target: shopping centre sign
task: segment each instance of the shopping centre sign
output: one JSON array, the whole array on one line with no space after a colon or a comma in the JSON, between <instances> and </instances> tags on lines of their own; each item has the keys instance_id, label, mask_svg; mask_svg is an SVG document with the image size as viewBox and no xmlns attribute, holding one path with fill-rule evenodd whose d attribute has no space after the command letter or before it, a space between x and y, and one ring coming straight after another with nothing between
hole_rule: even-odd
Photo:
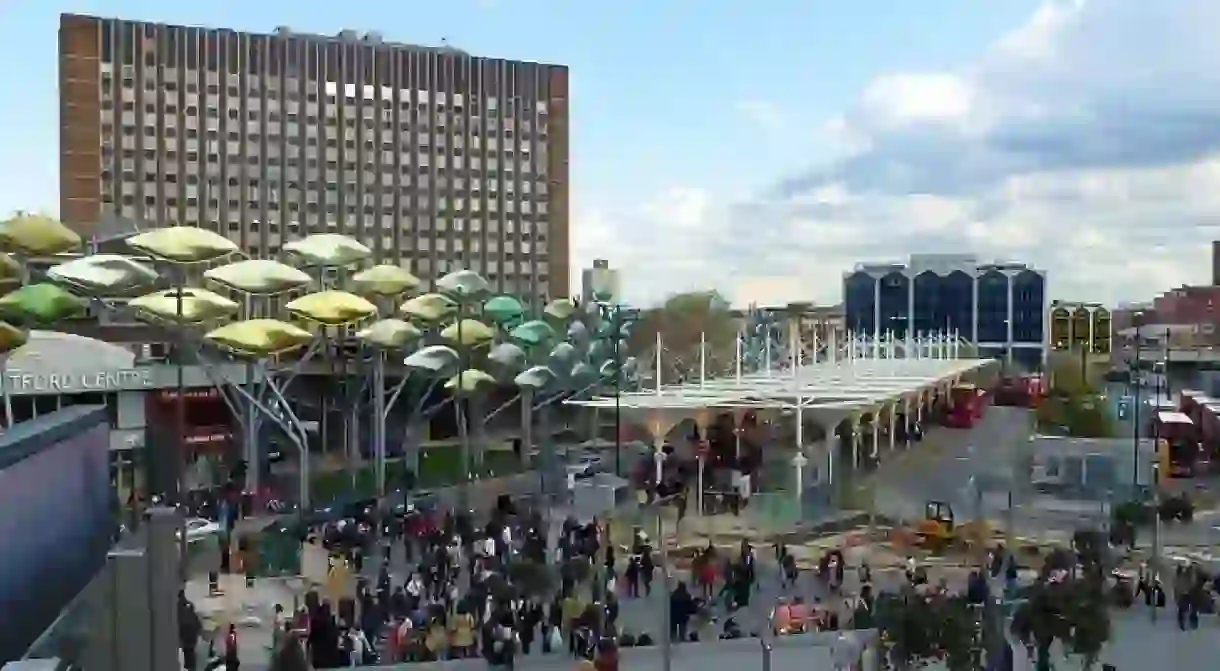
<instances>
[{"instance_id":1,"label":"shopping centre sign","mask_svg":"<svg viewBox=\"0 0 1220 671\"><path fill-rule=\"evenodd\" d=\"M98 393L128 390L147 390L154 386L152 371L148 369L124 369L118 370L91 372L72 372L41 374L26 374L19 371L7 372L4 382L4 391L14 395Z\"/></svg>"}]
</instances>

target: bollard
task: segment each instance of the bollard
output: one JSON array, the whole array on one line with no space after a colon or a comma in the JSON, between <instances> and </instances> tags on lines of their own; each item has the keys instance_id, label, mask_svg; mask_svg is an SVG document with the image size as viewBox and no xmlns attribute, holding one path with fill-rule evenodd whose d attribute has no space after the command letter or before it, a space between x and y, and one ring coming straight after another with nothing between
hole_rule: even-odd
<instances>
[{"instance_id":1,"label":"bollard","mask_svg":"<svg viewBox=\"0 0 1220 671\"><path fill-rule=\"evenodd\" d=\"M769 642L761 641L762 655L762 671L771 671L772 665L772 655L773 647Z\"/></svg>"}]
</instances>

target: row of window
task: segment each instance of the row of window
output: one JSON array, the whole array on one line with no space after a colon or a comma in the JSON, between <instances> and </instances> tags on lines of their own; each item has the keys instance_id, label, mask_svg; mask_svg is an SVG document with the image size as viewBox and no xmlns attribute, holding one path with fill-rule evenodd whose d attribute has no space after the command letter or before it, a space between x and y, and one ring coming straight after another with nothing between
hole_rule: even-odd
<instances>
[{"instance_id":1,"label":"row of window","mask_svg":"<svg viewBox=\"0 0 1220 671\"><path fill-rule=\"evenodd\" d=\"M471 201L472 208L466 209L459 200L449 203L438 202L433 208L426 197L420 197L413 206L409 198L402 198L399 208L384 203L381 207L371 204L329 202L322 204L313 199L313 194L308 194L309 200L302 204L299 193L287 193L282 200L272 193L266 202L265 208L270 214L285 211L290 213L335 214L342 212L352 215L359 214L374 216L379 213L386 218L398 213L419 214L424 213L441 216L456 215L466 212L495 214L501 211L495 200L489 201L486 210L479 205L480 201ZM519 211L512 207L505 207L504 213L520 220L542 223L547 220L546 208L541 206L537 212ZM176 195L165 195L164 206L172 211L182 206L189 208L200 208L199 197L188 197L181 200ZM139 197L125 184L118 201L122 206L135 206ZM155 207L158 203L155 185L147 185L147 191L152 191L142 197L146 207ZM103 203L115 203L115 197L108 183L104 183L102 198ZM247 210L258 211L264 209L263 203L257 200L249 200L244 202ZM236 199L225 200L228 210L241 210L244 201ZM206 207L211 210L220 210L221 201L215 198L207 199ZM514 202L510 201L506 205L511 206Z\"/></svg>"},{"instance_id":2,"label":"row of window","mask_svg":"<svg viewBox=\"0 0 1220 671\"><path fill-rule=\"evenodd\" d=\"M449 231L459 234L458 240L465 239L477 240L483 232L488 233L488 244L498 245L497 240L504 240L506 248L517 240L523 249L531 249L539 254L547 254L547 226L543 223L513 220L479 219L415 217L385 217L369 219L356 217L344 221L327 220L317 216L307 216L292 222L281 223L273 219L266 222L243 220L238 212L233 212L223 219L228 230L236 232L244 230L254 233L265 231L273 235L326 231L335 232L342 228L372 231L379 228L383 231L400 230L409 234L407 240L436 238L444 240ZM160 211L154 206L145 207L142 215L136 207L127 204L119 209L123 216L142 217L151 221L157 220L159 213L166 214L169 220L175 219L174 212ZM216 211L205 215L196 209L189 209L186 214L186 221L221 221ZM416 237L427 233L429 237Z\"/></svg>"},{"instance_id":3,"label":"row of window","mask_svg":"<svg viewBox=\"0 0 1220 671\"><path fill-rule=\"evenodd\" d=\"M398 141L375 141L376 134L366 130L363 143L357 143L353 133L348 133L341 144L336 131L327 128L325 140L320 141L315 127L305 126L306 136L303 142L295 122L282 135L276 126L267 126L266 139L270 150L276 146L304 146L314 148L321 146L331 149L342 148L353 151L359 148L369 151L381 150L387 152L408 151L416 147L423 150L435 147L459 156L467 149L473 150L472 155L480 154L485 149L497 155L487 157L493 161L501 155L510 161L517 152L528 162L531 154L546 154L549 146L545 144L546 136L540 136L536 153L532 144L500 143L496 137L488 138L486 147L478 135L471 138L467 148L464 136L459 135L449 136L422 132L412 133L406 128L400 129ZM229 130L226 134L228 142L245 144L256 152L264 137L257 125L252 124L243 138L239 131ZM201 134L211 143L220 142L220 131L214 127L202 132L188 123L183 134L189 146L198 143ZM124 119L120 131L124 146L135 143L135 138L141 134L136 122ZM155 147L158 130L154 119L145 118L143 127L144 147ZM161 131L162 140L177 140L179 135L176 123L168 120ZM104 140L114 140L114 124L103 113L102 134Z\"/></svg>"},{"instance_id":4,"label":"row of window","mask_svg":"<svg viewBox=\"0 0 1220 671\"><path fill-rule=\"evenodd\" d=\"M532 202L527 198L537 189L538 197L534 199L540 207L539 211L544 213L546 200L542 198L547 192L547 185L545 181L534 182L528 181L521 182L523 198L517 199L514 182L507 182L500 190L498 180L456 177L451 180L444 176L437 177L434 185L429 175L417 175L414 180L409 176L399 176L397 187L393 176L382 173L380 181L374 176L367 183L360 185L354 181L344 182L342 190L338 182L307 181L303 183L294 176L282 179L285 188L291 190L302 190L302 183L307 191L317 192L324 188L330 192L346 191L350 194L358 193L362 186L367 191L381 192L383 201L392 200L396 188L404 195L409 195L417 190L423 194L431 191L433 186L437 192L472 192L478 196L482 184L486 184L488 190L497 193L489 195L491 199L521 200L524 205ZM265 178L248 174L243 176L230 176L224 182L231 188L257 189L264 185L271 189L279 189L282 181L276 176ZM188 172L181 181L189 187L188 192L202 184L214 189L222 188L222 178L213 170L206 182L196 173ZM160 176L153 172L145 172L143 178L146 190L152 190L161 179L167 184L179 184L178 172L168 172ZM138 180L135 170L124 170L119 175L120 181L124 186L137 184ZM109 170L102 170L101 177L103 181L114 181L114 174ZM364 193L366 201L374 201L376 193Z\"/></svg>"},{"instance_id":5,"label":"row of window","mask_svg":"<svg viewBox=\"0 0 1220 671\"><path fill-rule=\"evenodd\" d=\"M450 156L455 168L467 167L476 171L494 171L500 169L502 160L504 171L515 172L517 164L527 168L533 155L542 164L545 148L537 153L526 151L519 152L520 162L516 162L517 152L511 149L494 149L484 160L482 147L473 147L470 152L459 146L430 145L427 140L421 140L418 144L404 143L400 145L388 142L377 145L370 140L359 145L352 139L341 144L351 154L356 154L359 148L365 151L364 163L368 169L376 168L376 151L381 150L381 166L388 167L400 164L408 168L412 162L410 157L414 149L417 165L428 166L432 154L436 154L437 164L444 164ZM278 162L284 154L293 154L288 161L294 165L299 165L301 156L314 160L315 167L321 155L315 138L308 138L307 151L301 151L299 137L290 137L287 143L278 142L281 136L269 136L265 152L269 162ZM166 127L163 139L158 141L150 136L143 142L137 142L135 137L127 136L120 138L119 147L133 151L142 147L150 158L160 145L166 156L177 157L178 151L177 133ZM207 147L210 156L217 156L226 150L230 158L244 154L249 158L255 158L264 153L257 134L243 143L230 138L223 150L218 139L208 140ZM338 166L340 144L337 139L327 140L325 156L328 162ZM184 154L198 156L202 144L196 139L186 139ZM114 147L114 136L104 130L103 147ZM346 163L347 168L355 170L356 162L349 159ZM287 151L286 147L296 147L296 151ZM462 159L466 156L470 157L469 164Z\"/></svg>"},{"instance_id":6,"label":"row of window","mask_svg":"<svg viewBox=\"0 0 1220 671\"><path fill-rule=\"evenodd\" d=\"M540 100L532 104L528 100L510 99L501 105L495 96L486 97L482 105L472 97L458 93L450 97L443 91L400 89L365 85L359 92L354 84L343 85L343 96L339 95L339 83L331 81L306 80L305 102L312 107L324 102L333 107L342 104L349 107L371 108L379 101L382 109L392 109L396 99L400 110L424 112L434 110L439 114L449 112L455 115L469 114L476 117L484 111L509 119L536 115L545 117L549 112L546 100ZM143 90L150 92L178 93L180 79L184 80L184 89L188 96L197 96L202 92L210 96L220 96L222 92L218 77L208 75L209 84L199 87L200 72L189 69L182 72L169 68L160 70L161 79L158 84L156 69L142 72ZM260 100L265 96L269 103L284 100L292 107L301 103L299 80L289 79L281 91L278 80L253 78L247 80L244 94L247 99ZM103 61L101 77L103 92L108 93L112 91L115 74L111 65ZM237 76L231 76L223 92L227 98L242 98L244 93ZM120 79L124 94L136 88L134 68L124 67Z\"/></svg>"},{"instance_id":7,"label":"row of window","mask_svg":"<svg viewBox=\"0 0 1220 671\"><path fill-rule=\"evenodd\" d=\"M429 174L435 169L439 174L455 176L481 175L491 177L499 176L499 168L483 167L479 158L472 158L469 167L462 156L447 157L444 153L429 158L429 154L416 154L413 168L412 161L383 156L381 166L366 157L363 167L366 173L380 173L397 168L400 174L407 175L413 170L418 174ZM357 163L351 161L325 160L313 157L302 160L298 157L284 157L275 152L264 154L252 153L224 155L225 164L236 167L243 165L270 168L285 167L298 170L303 165L308 169L317 169L324 164L326 169L332 171L357 171ZM171 150L146 149L140 152L132 148L120 149L125 169L135 169L134 163L138 155L146 162L160 163L176 168L180 161L179 152ZM517 179L544 180L548 175L545 161L540 159L533 162L505 163L502 171L514 174ZM221 155L217 153L186 152L184 156L187 171L201 163L200 157L204 157L209 164L221 165ZM111 144L103 142L102 151L103 159L108 162L114 158L115 150Z\"/></svg>"},{"instance_id":8,"label":"row of window","mask_svg":"<svg viewBox=\"0 0 1220 671\"><path fill-rule=\"evenodd\" d=\"M309 213L309 215L337 215L341 212L351 216L361 215L391 217L395 216L395 207L378 207L367 205L328 203L324 205L309 200L302 207L299 200L291 199L282 203L278 200L268 200L266 206L267 212ZM472 210L434 209L426 204L411 207L409 201L404 200L400 212L441 216L454 215L463 212L480 212L477 208ZM200 206L198 198L188 198L180 202L176 196L165 196L166 210L176 211L180 204L193 210ZM545 212L527 213L507 213L513 220L530 221L541 223L546 221ZM134 206L137 202L137 196L127 193L118 196L118 203L124 206ZM108 189L101 193L101 203L115 204L115 196ZM235 212L242 209L242 200L227 200L228 209ZM262 204L255 200L245 202L246 208L251 211L262 211ZM156 207L157 200L155 195L144 195L145 207ZM207 209L215 211L220 210L220 201L211 198L207 203ZM499 213L498 207L488 207L487 213Z\"/></svg>"},{"instance_id":9,"label":"row of window","mask_svg":"<svg viewBox=\"0 0 1220 671\"><path fill-rule=\"evenodd\" d=\"M248 109L243 116L238 108L229 107L225 115L229 121L236 122L246 121L253 123L266 122L269 127L283 123L293 125L304 123L307 128L324 128L333 134L339 128L341 120L332 116L321 117L311 114L283 113L273 110ZM523 123L518 131L506 126L501 133L501 123L490 119L484 124L479 124L477 116L468 130L469 135L476 138L514 140L524 143L548 140L548 128L541 124L536 131ZM380 121L380 130L385 133L406 133L413 129L421 131L436 130L442 132L448 129L459 137L467 134L465 124L461 121L429 123L427 119L413 116L395 121L392 116L383 116ZM152 117L163 116L177 120L179 109L178 104L166 102L162 105L159 113L157 104L149 103L143 105L146 123ZM350 131L362 130L368 135L379 129L374 117L365 115L365 124L358 124L357 119L349 118L343 119L343 126ZM189 104L182 109L187 122L201 117L198 106ZM135 101L127 100L117 105L117 111L130 114L138 110ZM202 117L211 120L221 120L221 109L208 105ZM102 100L102 109L106 111L115 110L114 100L104 96Z\"/></svg>"}]
</instances>

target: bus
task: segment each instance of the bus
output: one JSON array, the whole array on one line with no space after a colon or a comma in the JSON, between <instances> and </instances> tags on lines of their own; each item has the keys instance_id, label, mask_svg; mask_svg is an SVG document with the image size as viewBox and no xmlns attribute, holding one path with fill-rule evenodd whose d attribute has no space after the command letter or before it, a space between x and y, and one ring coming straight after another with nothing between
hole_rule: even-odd
<instances>
[{"instance_id":1,"label":"bus","mask_svg":"<svg viewBox=\"0 0 1220 671\"><path fill-rule=\"evenodd\" d=\"M950 398L952 405L946 418L945 425L954 428L972 428L981 419L985 404L985 392L972 384L960 384L950 389Z\"/></svg>"},{"instance_id":2,"label":"bus","mask_svg":"<svg viewBox=\"0 0 1220 671\"><path fill-rule=\"evenodd\" d=\"M1200 453L1197 426L1186 413L1171 411L1158 412L1154 420L1153 433L1154 437L1163 442L1163 449L1168 450L1167 461L1170 477L1188 478L1195 476L1198 469Z\"/></svg>"},{"instance_id":3,"label":"bus","mask_svg":"<svg viewBox=\"0 0 1220 671\"><path fill-rule=\"evenodd\" d=\"M1002 378L993 393L995 405L1028 408L1036 408L1046 393L1045 379L1040 375L1035 374L1031 375L1011 376Z\"/></svg>"}]
</instances>

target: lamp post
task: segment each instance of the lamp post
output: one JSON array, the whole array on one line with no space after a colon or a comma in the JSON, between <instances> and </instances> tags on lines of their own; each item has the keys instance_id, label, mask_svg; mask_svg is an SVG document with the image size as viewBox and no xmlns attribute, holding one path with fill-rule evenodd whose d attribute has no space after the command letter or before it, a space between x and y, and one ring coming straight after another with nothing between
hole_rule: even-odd
<instances>
[{"instance_id":1,"label":"lamp post","mask_svg":"<svg viewBox=\"0 0 1220 671\"><path fill-rule=\"evenodd\" d=\"M1132 479L1133 491L1138 488L1139 455L1140 407L1141 403L1140 394L1142 384L1141 337L1141 328L1143 324L1143 312L1136 312L1133 316L1133 321L1135 341L1134 348L1134 361L1129 378L1134 388L1133 399L1132 458Z\"/></svg>"},{"instance_id":2,"label":"lamp post","mask_svg":"<svg viewBox=\"0 0 1220 671\"><path fill-rule=\"evenodd\" d=\"M622 476L621 396L623 381L622 373L625 335L622 329L638 320L640 311L618 304L598 303L601 318L608 322L611 341L614 372L612 380L614 386L615 458L615 476Z\"/></svg>"}]
</instances>

